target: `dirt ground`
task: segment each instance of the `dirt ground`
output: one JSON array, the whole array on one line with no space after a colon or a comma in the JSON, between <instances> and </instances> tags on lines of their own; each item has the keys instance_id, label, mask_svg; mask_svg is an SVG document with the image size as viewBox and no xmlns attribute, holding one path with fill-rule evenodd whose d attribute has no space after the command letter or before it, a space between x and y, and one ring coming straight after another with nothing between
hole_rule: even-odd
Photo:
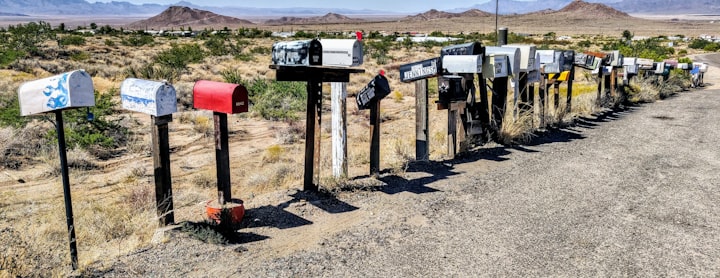
<instances>
[{"instance_id":1,"label":"dirt ground","mask_svg":"<svg viewBox=\"0 0 720 278\"><path fill-rule=\"evenodd\" d=\"M364 178L337 194L313 194L291 190L266 194L253 199L234 244L220 245L204 243L176 230L165 232L158 244L111 261L99 262L89 267L84 274L104 276L223 277L318 277L517 276L713 276L720 273L720 193L719 184L720 150L715 146L720 134L720 114L712 112L720 108L720 55L693 57L712 64L703 89L688 91L659 102L578 118L574 125L540 134L531 144L520 146L487 146L450 161L413 164L404 175L384 175L377 179Z\"/></svg>"}]
</instances>

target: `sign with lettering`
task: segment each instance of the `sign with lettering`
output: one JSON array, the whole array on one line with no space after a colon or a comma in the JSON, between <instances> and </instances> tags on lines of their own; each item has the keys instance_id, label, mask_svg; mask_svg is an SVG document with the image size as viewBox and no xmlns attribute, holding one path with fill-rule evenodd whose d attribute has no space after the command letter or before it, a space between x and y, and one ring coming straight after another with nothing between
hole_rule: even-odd
<instances>
[{"instance_id":1,"label":"sign with lettering","mask_svg":"<svg viewBox=\"0 0 720 278\"><path fill-rule=\"evenodd\" d=\"M438 69L441 69L440 57L403 65L399 69L401 82L406 82L406 83L438 76L439 72Z\"/></svg>"}]
</instances>

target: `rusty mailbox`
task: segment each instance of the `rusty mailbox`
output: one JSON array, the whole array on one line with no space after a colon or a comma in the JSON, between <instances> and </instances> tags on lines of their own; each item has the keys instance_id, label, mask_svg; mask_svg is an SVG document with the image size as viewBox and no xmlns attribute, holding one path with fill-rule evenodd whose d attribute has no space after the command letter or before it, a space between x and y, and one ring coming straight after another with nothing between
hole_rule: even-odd
<instances>
[{"instance_id":1,"label":"rusty mailbox","mask_svg":"<svg viewBox=\"0 0 720 278\"><path fill-rule=\"evenodd\" d=\"M122 83L120 88L122 105L123 109L139 112L158 117L172 114L177 111L177 101L175 88L167 82L161 82L132 78L128 78Z\"/></svg>"},{"instance_id":2,"label":"rusty mailbox","mask_svg":"<svg viewBox=\"0 0 720 278\"><path fill-rule=\"evenodd\" d=\"M18 95L21 113L22 116L42 113L71 108L95 106L94 89L93 82L91 76L83 70L77 70L42 79L23 83L18 90Z\"/></svg>"},{"instance_id":3,"label":"rusty mailbox","mask_svg":"<svg viewBox=\"0 0 720 278\"><path fill-rule=\"evenodd\" d=\"M241 85L220 82L201 80L196 82L193 91L193 97L194 107L197 109L202 109L231 114L248 112L249 103L248 96L248 92L245 87Z\"/></svg>"}]
</instances>

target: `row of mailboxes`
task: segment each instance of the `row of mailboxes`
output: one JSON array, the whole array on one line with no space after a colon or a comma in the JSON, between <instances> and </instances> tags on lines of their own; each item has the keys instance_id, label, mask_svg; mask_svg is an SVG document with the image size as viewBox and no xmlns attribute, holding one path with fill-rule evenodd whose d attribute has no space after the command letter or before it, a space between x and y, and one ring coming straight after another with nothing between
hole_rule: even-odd
<instances>
[{"instance_id":1,"label":"row of mailboxes","mask_svg":"<svg viewBox=\"0 0 720 278\"><path fill-rule=\"evenodd\" d=\"M132 78L128 78L121 84L121 94L122 106L124 109L147 114L154 116L162 116L169 115L177 111L177 103L176 92L173 86L165 82L152 81ZM242 85L219 82L201 80L196 82L193 88L193 103L195 108L230 114L248 112L249 103L247 90Z\"/></svg>"},{"instance_id":2,"label":"row of mailboxes","mask_svg":"<svg viewBox=\"0 0 720 278\"><path fill-rule=\"evenodd\" d=\"M362 44L359 40L351 39L315 39L308 40L277 42L272 45L272 63L275 65L293 65L316 66L329 66L352 67L358 66L362 64L364 54Z\"/></svg>"}]
</instances>

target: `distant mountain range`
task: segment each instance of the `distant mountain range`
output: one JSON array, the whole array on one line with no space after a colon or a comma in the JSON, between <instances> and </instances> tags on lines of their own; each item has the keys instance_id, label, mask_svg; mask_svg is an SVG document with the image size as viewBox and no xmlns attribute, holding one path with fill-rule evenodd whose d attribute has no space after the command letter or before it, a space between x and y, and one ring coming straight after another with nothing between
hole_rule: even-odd
<instances>
[{"instance_id":1,"label":"distant mountain range","mask_svg":"<svg viewBox=\"0 0 720 278\"><path fill-rule=\"evenodd\" d=\"M3 10L0 15L89 15L157 15L171 6L182 6L209 11L224 15L234 16L317 16L332 13L347 15L371 14L378 15L409 15L392 12L367 9L359 10L351 9L317 8L296 7L288 8L217 7L211 7L199 5L184 1L171 5L147 4L137 5L126 2L114 1L106 3L98 2L91 3L85 0L0 0L0 6ZM587 0L587 2L602 3L626 13L686 14L720 14L720 1L716 0ZM560 10L575 0L543 0L531 1L503 0L498 11L502 14L522 14L549 9ZM448 10L445 12L458 13L472 9L476 9L495 14L495 1L490 1L482 4Z\"/></svg>"}]
</instances>

